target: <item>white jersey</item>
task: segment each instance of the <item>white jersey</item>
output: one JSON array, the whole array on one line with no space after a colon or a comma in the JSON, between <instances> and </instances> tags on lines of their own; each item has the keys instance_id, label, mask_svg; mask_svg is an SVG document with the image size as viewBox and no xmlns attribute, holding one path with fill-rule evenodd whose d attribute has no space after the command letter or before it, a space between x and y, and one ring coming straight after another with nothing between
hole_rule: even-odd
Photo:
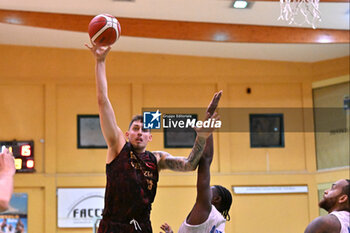
<instances>
[{"instance_id":1,"label":"white jersey","mask_svg":"<svg viewBox=\"0 0 350 233\"><path fill-rule=\"evenodd\" d=\"M178 233L224 233L225 227L225 223L226 221L219 211L212 205L211 211L206 221L201 224L197 225L192 225L188 224L185 220L180 227Z\"/></svg>"},{"instance_id":2,"label":"white jersey","mask_svg":"<svg viewBox=\"0 0 350 233\"><path fill-rule=\"evenodd\" d=\"M329 214L331 214L337 217L341 224L341 229L339 233L350 233L350 228L349 224L350 220L350 215L348 211L334 211Z\"/></svg>"}]
</instances>

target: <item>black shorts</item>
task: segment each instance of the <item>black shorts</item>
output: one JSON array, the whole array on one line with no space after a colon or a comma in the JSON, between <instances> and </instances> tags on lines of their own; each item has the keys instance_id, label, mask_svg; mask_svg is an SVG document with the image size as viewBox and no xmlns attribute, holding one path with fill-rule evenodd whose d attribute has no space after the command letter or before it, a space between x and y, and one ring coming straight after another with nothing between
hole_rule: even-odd
<instances>
[{"instance_id":1,"label":"black shorts","mask_svg":"<svg viewBox=\"0 0 350 233\"><path fill-rule=\"evenodd\" d=\"M126 222L116 222L102 219L99 224L98 233L152 233L152 229L151 224L150 222L138 222L138 226L132 223Z\"/></svg>"}]
</instances>

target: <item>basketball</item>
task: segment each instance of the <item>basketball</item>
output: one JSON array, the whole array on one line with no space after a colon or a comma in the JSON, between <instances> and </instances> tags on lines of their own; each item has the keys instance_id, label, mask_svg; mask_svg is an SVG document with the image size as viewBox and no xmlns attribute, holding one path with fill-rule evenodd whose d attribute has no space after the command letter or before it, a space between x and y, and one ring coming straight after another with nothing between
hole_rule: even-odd
<instances>
[{"instance_id":1,"label":"basketball","mask_svg":"<svg viewBox=\"0 0 350 233\"><path fill-rule=\"evenodd\" d=\"M88 31L91 41L96 44L100 46L107 46L111 45L116 42L115 41L119 39L121 32L121 27L118 21L114 16L107 14L100 14L96 16L90 21L88 28Z\"/></svg>"}]
</instances>

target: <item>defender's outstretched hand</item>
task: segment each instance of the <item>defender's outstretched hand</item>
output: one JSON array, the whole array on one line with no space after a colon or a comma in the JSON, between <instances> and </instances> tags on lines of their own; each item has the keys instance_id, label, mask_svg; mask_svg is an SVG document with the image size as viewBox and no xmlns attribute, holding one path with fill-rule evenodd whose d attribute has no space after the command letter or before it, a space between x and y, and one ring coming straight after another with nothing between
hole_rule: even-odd
<instances>
[{"instance_id":1,"label":"defender's outstretched hand","mask_svg":"<svg viewBox=\"0 0 350 233\"><path fill-rule=\"evenodd\" d=\"M207 116L209 113L209 117L211 117L214 113L217 107L220 100L222 94L222 90L214 94L213 98L210 103L208 107L206 113L207 111Z\"/></svg>"},{"instance_id":2,"label":"defender's outstretched hand","mask_svg":"<svg viewBox=\"0 0 350 233\"><path fill-rule=\"evenodd\" d=\"M219 120L220 118L220 116L214 111L216 110L222 94L222 91L218 91L220 92L215 93L206 111L206 116L204 120L204 121L211 120L209 121L213 123L209 125L215 125L215 122ZM205 138L209 137L215 129L216 128L212 127L206 128L202 127L200 128L195 128L195 130L197 133L197 135Z\"/></svg>"}]
</instances>

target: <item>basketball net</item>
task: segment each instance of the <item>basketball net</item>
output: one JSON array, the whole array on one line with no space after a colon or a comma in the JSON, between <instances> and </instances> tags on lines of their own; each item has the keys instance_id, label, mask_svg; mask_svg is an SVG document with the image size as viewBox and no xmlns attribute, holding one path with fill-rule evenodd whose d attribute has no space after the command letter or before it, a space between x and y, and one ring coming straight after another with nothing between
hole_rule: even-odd
<instances>
[{"instance_id":1,"label":"basketball net","mask_svg":"<svg viewBox=\"0 0 350 233\"><path fill-rule=\"evenodd\" d=\"M283 20L289 22L289 25L293 23L297 25L301 25L305 23L311 25L313 29L316 29L317 23L322 21L320 16L321 14L319 10L319 0L280 0L281 11L278 20Z\"/></svg>"}]
</instances>

